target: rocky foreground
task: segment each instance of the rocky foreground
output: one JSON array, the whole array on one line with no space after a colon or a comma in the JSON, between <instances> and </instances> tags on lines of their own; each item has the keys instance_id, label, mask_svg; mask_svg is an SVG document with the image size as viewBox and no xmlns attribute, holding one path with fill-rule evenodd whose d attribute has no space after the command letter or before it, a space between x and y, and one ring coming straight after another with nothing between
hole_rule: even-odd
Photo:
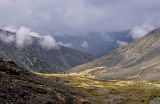
<instances>
[{"instance_id":1,"label":"rocky foreground","mask_svg":"<svg viewBox=\"0 0 160 104\"><path fill-rule=\"evenodd\" d=\"M56 82L56 78L55 80L52 80L46 79L27 71L20 67L15 64L14 62L10 61L4 61L0 60L0 104L90 104L88 101L84 99L86 97L78 91L80 90L76 90L72 88L66 86L62 84Z\"/></svg>"}]
</instances>

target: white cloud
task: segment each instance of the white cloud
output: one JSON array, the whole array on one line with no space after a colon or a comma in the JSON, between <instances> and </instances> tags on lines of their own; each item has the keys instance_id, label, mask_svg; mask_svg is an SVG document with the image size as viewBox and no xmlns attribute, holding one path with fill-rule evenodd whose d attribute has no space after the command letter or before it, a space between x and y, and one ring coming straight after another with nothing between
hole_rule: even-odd
<instances>
[{"instance_id":1,"label":"white cloud","mask_svg":"<svg viewBox=\"0 0 160 104\"><path fill-rule=\"evenodd\" d=\"M33 41L32 37L30 35L31 32L30 29L23 27L21 27L16 33L15 42L16 40L16 47L18 48L22 48L26 46L27 45L31 45Z\"/></svg>"},{"instance_id":2,"label":"white cloud","mask_svg":"<svg viewBox=\"0 0 160 104\"><path fill-rule=\"evenodd\" d=\"M61 41L59 41L58 44L65 47L71 47L74 46L70 43L65 43Z\"/></svg>"},{"instance_id":3,"label":"white cloud","mask_svg":"<svg viewBox=\"0 0 160 104\"><path fill-rule=\"evenodd\" d=\"M13 32L17 32L18 31L15 26L5 26L3 29L7 31Z\"/></svg>"},{"instance_id":4,"label":"white cloud","mask_svg":"<svg viewBox=\"0 0 160 104\"><path fill-rule=\"evenodd\" d=\"M155 27L149 23L144 23L141 25L137 26L133 27L133 28L130 33L133 39L138 39L146 35L148 34L146 33L148 33L154 29L155 29Z\"/></svg>"},{"instance_id":5,"label":"white cloud","mask_svg":"<svg viewBox=\"0 0 160 104\"><path fill-rule=\"evenodd\" d=\"M60 45L67 46L71 46L71 44L67 44L60 42L59 43L57 42L56 41L53 36L49 35L43 35L43 36L38 33L30 31L32 30L23 26L18 29L17 29L13 26L7 26L3 28L5 29L3 30L12 31L10 32L15 32L15 35L11 34L0 34L0 40L3 42L8 43L15 42L16 47L19 48L24 48L25 46L32 45L33 41L33 38L37 38L38 42L39 45L43 48L48 50L53 49L55 48L56 50L59 46Z\"/></svg>"},{"instance_id":6,"label":"white cloud","mask_svg":"<svg viewBox=\"0 0 160 104\"><path fill-rule=\"evenodd\" d=\"M45 35L40 39L39 43L42 47L43 48L49 50L54 48L55 49L59 48L58 44L54 38L50 35Z\"/></svg>"},{"instance_id":7,"label":"white cloud","mask_svg":"<svg viewBox=\"0 0 160 104\"><path fill-rule=\"evenodd\" d=\"M83 41L81 45L82 48L88 48L89 46L88 42L87 41Z\"/></svg>"},{"instance_id":8,"label":"white cloud","mask_svg":"<svg viewBox=\"0 0 160 104\"><path fill-rule=\"evenodd\" d=\"M117 40L116 43L119 44L117 45L121 47L124 46L128 45L128 43L123 41Z\"/></svg>"},{"instance_id":9,"label":"white cloud","mask_svg":"<svg viewBox=\"0 0 160 104\"><path fill-rule=\"evenodd\" d=\"M9 43L14 42L14 38L16 38L12 35L8 35L0 34L0 39L2 42Z\"/></svg>"},{"instance_id":10,"label":"white cloud","mask_svg":"<svg viewBox=\"0 0 160 104\"><path fill-rule=\"evenodd\" d=\"M39 34L35 32L30 32L30 34L29 35L33 37L41 38L43 37Z\"/></svg>"}]
</instances>

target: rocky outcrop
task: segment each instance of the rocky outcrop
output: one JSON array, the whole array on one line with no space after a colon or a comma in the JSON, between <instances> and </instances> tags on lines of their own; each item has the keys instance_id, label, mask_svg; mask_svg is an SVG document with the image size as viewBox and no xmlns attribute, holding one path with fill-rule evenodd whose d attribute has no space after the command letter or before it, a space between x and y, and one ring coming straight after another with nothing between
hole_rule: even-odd
<instances>
[{"instance_id":1,"label":"rocky outcrop","mask_svg":"<svg viewBox=\"0 0 160 104\"><path fill-rule=\"evenodd\" d=\"M154 98L154 99L150 101L150 104L160 104L160 97L156 97L158 98Z\"/></svg>"}]
</instances>

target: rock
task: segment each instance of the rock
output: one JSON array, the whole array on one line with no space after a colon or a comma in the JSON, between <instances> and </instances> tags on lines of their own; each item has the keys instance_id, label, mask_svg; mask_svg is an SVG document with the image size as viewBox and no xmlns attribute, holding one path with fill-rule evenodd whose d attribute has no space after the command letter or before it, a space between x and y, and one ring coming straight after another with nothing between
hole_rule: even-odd
<instances>
[{"instance_id":1,"label":"rock","mask_svg":"<svg viewBox=\"0 0 160 104\"><path fill-rule=\"evenodd\" d=\"M154 99L150 101L150 104L160 104L160 97L158 97L154 98Z\"/></svg>"},{"instance_id":2,"label":"rock","mask_svg":"<svg viewBox=\"0 0 160 104\"><path fill-rule=\"evenodd\" d=\"M89 101L77 101L77 97L78 99L79 97L85 99L84 96L85 95L81 95L76 91L67 86L58 83L54 80L49 80L51 79L44 78L26 70L20 67L15 63L11 61L2 61L2 65L3 64L5 65L0 66L0 104L89 104ZM73 94L72 92L77 92Z\"/></svg>"},{"instance_id":3,"label":"rock","mask_svg":"<svg viewBox=\"0 0 160 104\"><path fill-rule=\"evenodd\" d=\"M4 93L0 93L0 97L2 98L6 98L8 96Z\"/></svg>"}]
</instances>

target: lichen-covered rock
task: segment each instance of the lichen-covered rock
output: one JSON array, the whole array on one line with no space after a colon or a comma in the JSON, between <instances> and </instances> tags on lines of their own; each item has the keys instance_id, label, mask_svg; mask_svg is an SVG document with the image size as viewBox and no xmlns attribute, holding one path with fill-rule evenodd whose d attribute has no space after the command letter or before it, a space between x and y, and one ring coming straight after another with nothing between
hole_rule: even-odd
<instances>
[{"instance_id":1,"label":"lichen-covered rock","mask_svg":"<svg viewBox=\"0 0 160 104\"><path fill-rule=\"evenodd\" d=\"M154 99L150 101L150 104L160 104L160 97L158 97L154 98Z\"/></svg>"}]
</instances>

